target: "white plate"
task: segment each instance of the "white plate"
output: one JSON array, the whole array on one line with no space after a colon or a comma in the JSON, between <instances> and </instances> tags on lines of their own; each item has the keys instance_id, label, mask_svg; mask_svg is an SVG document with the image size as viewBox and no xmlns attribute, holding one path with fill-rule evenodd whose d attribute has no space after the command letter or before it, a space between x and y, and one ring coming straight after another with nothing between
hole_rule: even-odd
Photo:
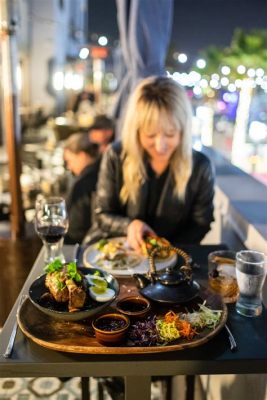
<instances>
[{"instance_id":1,"label":"white plate","mask_svg":"<svg viewBox=\"0 0 267 400\"><path fill-rule=\"evenodd\" d=\"M107 271L116 275L122 275L127 276L131 275L135 273L147 273L149 269L149 263L147 258L136 253L130 249L125 237L118 237L116 238L112 238L107 240L114 242L122 241L125 248L125 250L129 253L129 257L127 261L126 265L120 266L114 268L114 263L111 261L99 261L97 260L101 253L97 248L97 244L89 245L85 250L83 254L83 262L84 266L89 267L96 267L101 268ZM165 259L155 259L156 270L160 270L165 268L168 266L173 266L176 261L178 255L174 254L169 257Z\"/></svg>"}]
</instances>

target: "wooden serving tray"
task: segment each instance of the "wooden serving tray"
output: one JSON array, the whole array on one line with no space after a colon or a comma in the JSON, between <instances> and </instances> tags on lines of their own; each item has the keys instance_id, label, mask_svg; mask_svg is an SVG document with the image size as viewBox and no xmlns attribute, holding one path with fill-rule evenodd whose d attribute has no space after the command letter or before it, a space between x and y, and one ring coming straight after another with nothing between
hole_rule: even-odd
<instances>
[{"instance_id":1,"label":"wooden serving tray","mask_svg":"<svg viewBox=\"0 0 267 400\"><path fill-rule=\"evenodd\" d=\"M201 288L199 297L185 306L190 309L196 309L197 304L206 300L206 305L213 309L222 310L222 315L219 324L212 330L206 328L191 340L179 339L172 344L164 346L158 346L144 347L134 346L132 342L128 340L120 345L112 346L105 346L98 343L95 338L91 324L93 318L89 318L81 321L64 321L48 316L40 311L27 299L23 302L18 315L18 323L20 328L25 335L34 342L43 347L58 351L74 353L93 354L124 354L153 353L181 350L201 345L213 338L222 329L226 322L227 318L227 308L219 296L212 293L207 289ZM120 294L117 300L126 296L138 294L134 282L131 278L120 278ZM151 314L155 314L160 315L172 310L176 312L184 311L185 307L162 306L158 304L154 304L151 309ZM116 311L116 300L103 312Z\"/></svg>"}]
</instances>

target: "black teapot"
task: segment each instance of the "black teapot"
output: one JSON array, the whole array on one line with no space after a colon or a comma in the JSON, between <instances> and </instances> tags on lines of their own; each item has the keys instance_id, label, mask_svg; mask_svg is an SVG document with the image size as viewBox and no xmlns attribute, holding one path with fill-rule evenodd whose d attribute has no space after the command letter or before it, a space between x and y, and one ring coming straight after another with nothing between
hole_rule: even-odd
<instances>
[{"instance_id":1,"label":"black teapot","mask_svg":"<svg viewBox=\"0 0 267 400\"><path fill-rule=\"evenodd\" d=\"M160 303L173 304L180 304L188 302L198 295L200 287L198 283L192 280L192 269L190 265L191 259L189 255L179 248L170 246L168 247L160 247L160 250L174 251L184 259L185 264L178 269L175 267L167 267L163 272L156 271L155 262L154 258L159 250L157 248L152 251L149 257L149 271L147 275L137 274L133 275L136 281L138 289L143 296L149 299Z\"/></svg>"}]
</instances>

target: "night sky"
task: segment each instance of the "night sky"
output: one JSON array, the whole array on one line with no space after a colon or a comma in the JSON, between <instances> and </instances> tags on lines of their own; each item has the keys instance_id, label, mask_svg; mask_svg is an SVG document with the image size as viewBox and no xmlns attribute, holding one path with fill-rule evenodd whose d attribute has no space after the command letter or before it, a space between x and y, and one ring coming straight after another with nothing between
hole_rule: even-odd
<instances>
[{"instance_id":1,"label":"night sky","mask_svg":"<svg viewBox=\"0 0 267 400\"><path fill-rule=\"evenodd\" d=\"M174 12L172 36L172 43L177 51L187 53L192 56L197 54L197 52L211 45L223 47L230 45L231 40L234 29L238 27L248 30L256 28L259 29L267 29L267 0L174 0ZM94 33L103 34L115 40L119 36L117 27L116 12L116 5L115 0L89 0L89 30L90 34ZM152 5L154 0L151 0Z\"/></svg>"}]
</instances>

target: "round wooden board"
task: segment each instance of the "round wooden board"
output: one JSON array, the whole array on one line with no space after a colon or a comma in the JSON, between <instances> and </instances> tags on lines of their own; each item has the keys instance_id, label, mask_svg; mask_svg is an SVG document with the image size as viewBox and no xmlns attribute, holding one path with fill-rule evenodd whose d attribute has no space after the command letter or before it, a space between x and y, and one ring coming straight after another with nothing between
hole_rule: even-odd
<instances>
[{"instance_id":1,"label":"round wooden board","mask_svg":"<svg viewBox=\"0 0 267 400\"><path fill-rule=\"evenodd\" d=\"M20 328L25 335L34 342L43 347L58 351L74 353L93 354L124 354L155 353L182 350L204 344L218 334L225 324L227 319L227 308L219 296L213 294L207 289L202 288L200 295L194 302L191 307L206 300L206 305L213 309L222 310L221 320L214 330L206 329L200 332L193 340L179 339L171 345L162 346L140 347L135 346L129 341L123 344L111 347L102 345L97 342L94 336L91 324L92 320L90 318L80 321L64 321L56 319L45 314L40 311L27 299L23 302L18 315L18 321ZM172 309L177 312L182 311L182 308L166 307L158 313L166 312ZM104 312L115 309L111 307ZM157 304L157 314L160 307Z\"/></svg>"}]
</instances>

